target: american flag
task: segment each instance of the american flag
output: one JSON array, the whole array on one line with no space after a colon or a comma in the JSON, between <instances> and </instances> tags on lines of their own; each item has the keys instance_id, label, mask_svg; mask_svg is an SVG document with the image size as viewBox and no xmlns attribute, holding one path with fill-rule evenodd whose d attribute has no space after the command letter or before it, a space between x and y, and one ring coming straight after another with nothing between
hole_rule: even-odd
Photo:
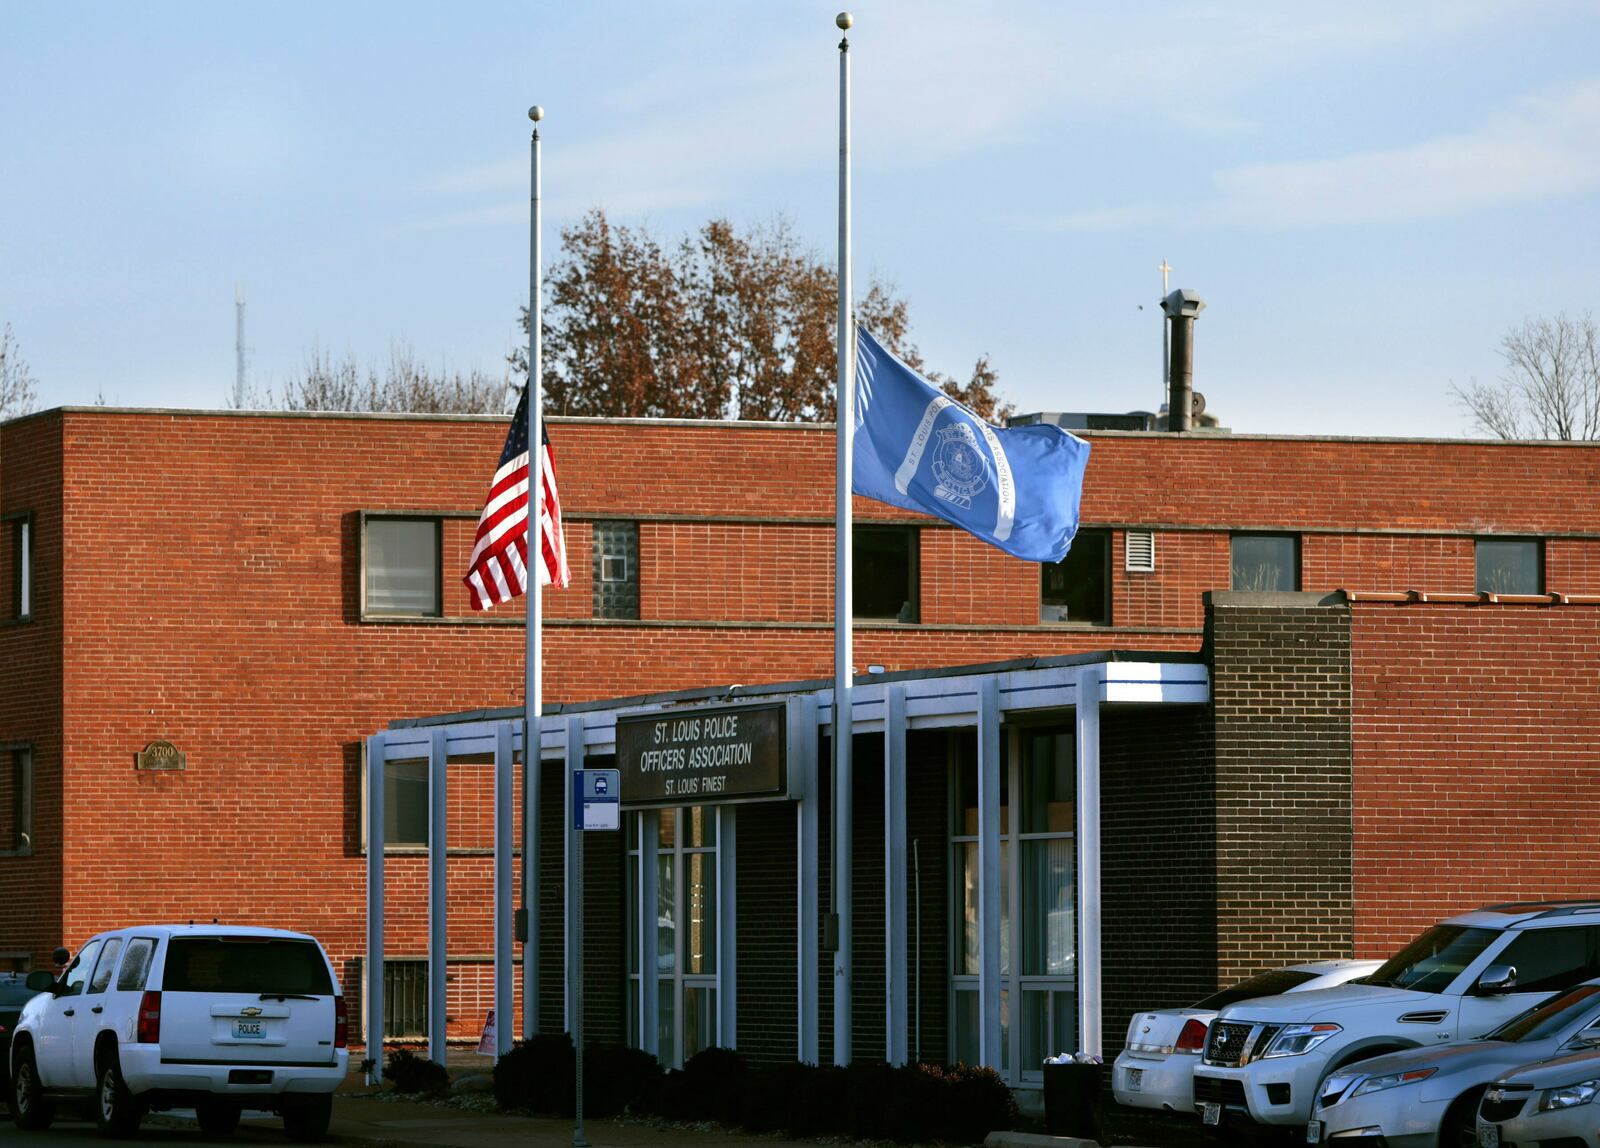
<instances>
[{"instance_id":1,"label":"american flag","mask_svg":"<svg viewBox=\"0 0 1600 1148\"><path fill-rule=\"evenodd\" d=\"M526 592L527 586L529 457L527 430L527 392L525 388L512 421L498 467L478 525L468 572L462 579L468 588L473 608L482 611ZM553 459L548 433L542 433L543 455L541 475L543 484L540 512L541 561L538 569L541 583L564 587L570 582Z\"/></svg>"}]
</instances>

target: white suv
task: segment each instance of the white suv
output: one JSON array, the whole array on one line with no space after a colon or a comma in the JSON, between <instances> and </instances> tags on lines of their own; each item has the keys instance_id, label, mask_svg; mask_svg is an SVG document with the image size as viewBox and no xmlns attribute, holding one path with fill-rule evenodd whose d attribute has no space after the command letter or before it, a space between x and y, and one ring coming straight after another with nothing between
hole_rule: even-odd
<instances>
[{"instance_id":1,"label":"white suv","mask_svg":"<svg viewBox=\"0 0 1600 1148\"><path fill-rule=\"evenodd\" d=\"M1205 1125L1240 1119L1274 1125L1306 1125L1323 1080L1337 1068L1384 1053L1472 1038L1489 1031L1550 994L1600 974L1600 900L1504 904L1466 913L1431 928L1368 976L1337 988L1255 999L1224 1008L1211 1026L1202 1063L1195 1070L1194 1101Z\"/></svg>"},{"instance_id":2,"label":"white suv","mask_svg":"<svg viewBox=\"0 0 1600 1148\"><path fill-rule=\"evenodd\" d=\"M58 979L45 970L31 973L26 984L44 994L27 1003L14 1030L10 1052L13 1114L20 1128L39 1129L50 1125L57 1100L91 1098L100 1132L114 1136L132 1135L147 1110L193 1107L205 1133L224 1136L234 1130L243 1107L277 1111L292 1140L315 1140L327 1133L332 1094L345 1079L348 1064L346 1003L326 955L314 937L275 929L193 924L186 926L141 926L100 934L88 941Z\"/></svg>"}]
</instances>

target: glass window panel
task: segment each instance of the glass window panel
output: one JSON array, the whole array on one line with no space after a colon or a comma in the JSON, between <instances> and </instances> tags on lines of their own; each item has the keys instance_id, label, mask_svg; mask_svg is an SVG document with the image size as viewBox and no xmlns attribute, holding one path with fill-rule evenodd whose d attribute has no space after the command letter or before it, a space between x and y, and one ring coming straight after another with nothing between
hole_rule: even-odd
<instances>
[{"instance_id":1,"label":"glass window panel","mask_svg":"<svg viewBox=\"0 0 1600 1148\"><path fill-rule=\"evenodd\" d=\"M979 889L979 871L978 842L970 842L956 846L961 895L962 945L958 973L976 975L980 972ZM1008 844L1002 841L999 852L1001 916L1001 972L1007 975L1010 970L1010 934Z\"/></svg>"},{"instance_id":2,"label":"glass window panel","mask_svg":"<svg viewBox=\"0 0 1600 1148\"><path fill-rule=\"evenodd\" d=\"M1010 1071L1010 1031L1011 1021L1009 1009L1010 999L1010 989L1002 989L1000 995L1000 1072L1005 1073Z\"/></svg>"},{"instance_id":3,"label":"glass window panel","mask_svg":"<svg viewBox=\"0 0 1600 1148\"><path fill-rule=\"evenodd\" d=\"M716 811L714 807L697 806L685 809L685 847L710 847L716 845Z\"/></svg>"},{"instance_id":4,"label":"glass window panel","mask_svg":"<svg viewBox=\"0 0 1600 1148\"><path fill-rule=\"evenodd\" d=\"M659 832L658 849L663 850L670 850L676 845L677 810L673 808L659 810Z\"/></svg>"},{"instance_id":5,"label":"glass window panel","mask_svg":"<svg viewBox=\"0 0 1600 1148\"><path fill-rule=\"evenodd\" d=\"M675 872L672 854L657 857L658 918L657 937L657 972L670 973L676 971L676 936L677 930Z\"/></svg>"},{"instance_id":6,"label":"glass window panel","mask_svg":"<svg viewBox=\"0 0 1600 1148\"><path fill-rule=\"evenodd\" d=\"M428 760L386 761L384 768L384 799L385 847L400 845L426 845L428 840Z\"/></svg>"},{"instance_id":7,"label":"glass window panel","mask_svg":"<svg viewBox=\"0 0 1600 1148\"><path fill-rule=\"evenodd\" d=\"M686 971L690 973L715 973L716 966L716 855L712 853L690 853L685 855L688 930L685 957Z\"/></svg>"},{"instance_id":8,"label":"glass window panel","mask_svg":"<svg viewBox=\"0 0 1600 1148\"><path fill-rule=\"evenodd\" d=\"M372 518L366 521L367 613L421 616L439 615L439 524L437 520Z\"/></svg>"},{"instance_id":9,"label":"glass window panel","mask_svg":"<svg viewBox=\"0 0 1600 1148\"><path fill-rule=\"evenodd\" d=\"M715 1044L716 1004L716 989L710 986L685 986L683 1014L684 1026L684 1042L683 1053L685 1060Z\"/></svg>"},{"instance_id":10,"label":"glass window panel","mask_svg":"<svg viewBox=\"0 0 1600 1148\"><path fill-rule=\"evenodd\" d=\"M1070 731L1043 730L1025 732L1026 748L1022 771L1022 831L1026 833L1057 832L1070 833L1075 831L1075 751L1074 734Z\"/></svg>"},{"instance_id":11,"label":"glass window panel","mask_svg":"<svg viewBox=\"0 0 1600 1148\"><path fill-rule=\"evenodd\" d=\"M979 1063L979 1011L980 997L979 990L973 989L956 989L953 1021L954 1033L954 1058L956 1062L972 1065Z\"/></svg>"},{"instance_id":12,"label":"glass window panel","mask_svg":"<svg viewBox=\"0 0 1600 1148\"><path fill-rule=\"evenodd\" d=\"M155 941L147 938L135 938L130 942L117 979L117 991L139 991L144 988L151 958L155 947Z\"/></svg>"},{"instance_id":13,"label":"glass window panel","mask_svg":"<svg viewBox=\"0 0 1600 1148\"><path fill-rule=\"evenodd\" d=\"M1111 540L1109 531L1079 531L1067 555L1060 563L1041 563L1041 622L1070 621L1105 625L1111 622L1110 565Z\"/></svg>"},{"instance_id":14,"label":"glass window panel","mask_svg":"<svg viewBox=\"0 0 1600 1148\"><path fill-rule=\"evenodd\" d=\"M895 526L864 526L857 524L853 530L853 615L858 618L888 619L903 622L918 622L917 585L917 550L918 534L915 528Z\"/></svg>"},{"instance_id":15,"label":"glass window panel","mask_svg":"<svg viewBox=\"0 0 1600 1148\"><path fill-rule=\"evenodd\" d=\"M1052 1022L1053 1026L1051 1042L1058 1053L1078 1051L1080 1046L1078 1028L1077 997L1075 991L1058 990L1051 993Z\"/></svg>"},{"instance_id":16,"label":"glass window panel","mask_svg":"<svg viewBox=\"0 0 1600 1148\"><path fill-rule=\"evenodd\" d=\"M1483 539L1476 542L1476 589L1480 592L1503 594L1543 594L1541 543L1537 540Z\"/></svg>"},{"instance_id":17,"label":"glass window panel","mask_svg":"<svg viewBox=\"0 0 1600 1148\"><path fill-rule=\"evenodd\" d=\"M1063 1050L1051 1047L1049 998L1051 994L1046 990L1025 989L1022 994L1021 1029L1021 1066L1025 1074L1042 1074L1042 1063L1046 1057Z\"/></svg>"},{"instance_id":18,"label":"glass window panel","mask_svg":"<svg viewBox=\"0 0 1600 1148\"><path fill-rule=\"evenodd\" d=\"M1075 974L1075 842L1071 837L1026 840L1022 842L1022 915L1023 975L1071 976Z\"/></svg>"},{"instance_id":19,"label":"glass window panel","mask_svg":"<svg viewBox=\"0 0 1600 1148\"><path fill-rule=\"evenodd\" d=\"M962 739L961 756L956 768L957 784L957 805L961 819L955 830L957 835L976 836L979 831L979 799L976 739ZM1009 832L1008 802L1009 776L1003 748L1000 766L1000 831L1003 835Z\"/></svg>"},{"instance_id":20,"label":"glass window panel","mask_svg":"<svg viewBox=\"0 0 1600 1148\"><path fill-rule=\"evenodd\" d=\"M674 979L662 978L658 985L658 1060L666 1067L672 1067L677 1063L675 1041L676 1027L675 1014L676 996Z\"/></svg>"},{"instance_id":21,"label":"glass window panel","mask_svg":"<svg viewBox=\"0 0 1600 1148\"><path fill-rule=\"evenodd\" d=\"M638 856L628 856L625 865L625 889L624 914L626 921L626 933L627 971L630 975L639 974L639 899ZM626 820L633 821L630 815Z\"/></svg>"},{"instance_id":22,"label":"glass window panel","mask_svg":"<svg viewBox=\"0 0 1600 1148\"><path fill-rule=\"evenodd\" d=\"M626 839L625 846L628 851L637 851L640 847L640 821L643 815L629 812L622 815Z\"/></svg>"},{"instance_id":23,"label":"glass window panel","mask_svg":"<svg viewBox=\"0 0 1600 1148\"><path fill-rule=\"evenodd\" d=\"M99 953L102 943L97 940L85 947L68 969L65 980L67 991L60 995L77 995L83 992L89 975Z\"/></svg>"},{"instance_id":24,"label":"glass window panel","mask_svg":"<svg viewBox=\"0 0 1600 1148\"><path fill-rule=\"evenodd\" d=\"M122 948L123 942L121 938L112 938L106 944L98 962L88 989L89 993L101 993L110 985L112 975Z\"/></svg>"},{"instance_id":25,"label":"glass window panel","mask_svg":"<svg viewBox=\"0 0 1600 1148\"><path fill-rule=\"evenodd\" d=\"M641 1028L640 1024L641 1002L641 981L636 977L628 979L627 990L628 1007L627 1012L626 1042L629 1047L638 1049L641 1045Z\"/></svg>"},{"instance_id":26,"label":"glass window panel","mask_svg":"<svg viewBox=\"0 0 1600 1148\"><path fill-rule=\"evenodd\" d=\"M1294 535L1264 535L1234 535L1231 540L1231 589L1241 591L1295 591L1299 589L1298 552L1298 538Z\"/></svg>"}]
</instances>

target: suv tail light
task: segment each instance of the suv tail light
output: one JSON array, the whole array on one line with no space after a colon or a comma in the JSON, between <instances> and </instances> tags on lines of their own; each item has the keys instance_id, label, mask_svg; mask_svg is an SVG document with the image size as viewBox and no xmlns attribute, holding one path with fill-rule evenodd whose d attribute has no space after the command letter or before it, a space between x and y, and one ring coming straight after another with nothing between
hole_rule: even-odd
<instances>
[{"instance_id":1,"label":"suv tail light","mask_svg":"<svg viewBox=\"0 0 1600 1148\"><path fill-rule=\"evenodd\" d=\"M1199 1054L1203 1050L1208 1028L1207 1023L1195 1018L1191 1018L1185 1024L1174 1046L1174 1052Z\"/></svg>"},{"instance_id":2,"label":"suv tail light","mask_svg":"<svg viewBox=\"0 0 1600 1148\"><path fill-rule=\"evenodd\" d=\"M342 995L334 997L335 1021L334 1046L338 1048L346 1048L348 1043L348 1010L346 998Z\"/></svg>"},{"instance_id":3,"label":"suv tail light","mask_svg":"<svg viewBox=\"0 0 1600 1148\"><path fill-rule=\"evenodd\" d=\"M136 1043L153 1044L160 1042L161 996L160 991L148 990L143 993L137 1014L136 1031Z\"/></svg>"}]
</instances>

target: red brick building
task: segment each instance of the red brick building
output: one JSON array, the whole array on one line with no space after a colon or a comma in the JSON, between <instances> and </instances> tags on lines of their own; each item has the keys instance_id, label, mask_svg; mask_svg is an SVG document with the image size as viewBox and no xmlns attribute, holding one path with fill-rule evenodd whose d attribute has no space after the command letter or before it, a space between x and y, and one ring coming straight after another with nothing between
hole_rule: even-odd
<instances>
[{"instance_id":1,"label":"red brick building","mask_svg":"<svg viewBox=\"0 0 1600 1148\"><path fill-rule=\"evenodd\" d=\"M1240 972L1293 957L1384 954L1440 915L1490 900L1597 892L1587 859L1600 816L1591 788L1600 745L1600 447L1581 445L1092 432L1081 536L1064 572L1013 560L940 523L859 500L857 665L897 672L1124 650L1205 664L1211 696L1206 706L1107 714L1101 765L1106 1037L1114 1044L1131 1007L1178 1002ZM472 617L460 579L503 419L132 411L64 408L0 426L0 963L19 968L100 929L144 920L209 918L309 928L354 978L365 930L362 740L396 719L519 704L522 689L520 604ZM546 595L546 702L579 704L667 691L819 679L831 675L832 431L818 426L553 420L574 585ZM489 770L465 767L450 776L452 1034L475 1034L486 1006L491 952ZM921 770L929 792L907 810L922 825L927 978L948 980L959 931L950 869L961 817L943 764ZM398 824L387 866L390 959L426 952L425 871L414 824ZM770 806L740 814L741 922L763 886L793 887L793 849L760 860L750 835ZM924 1018L923 1056L953 1055L958 998L941 985ZM741 975L739 991L780 1000L795 987ZM627 1038L625 1007L593 1014L601 1034ZM627 843L619 841L609 893L620 901ZM559 839L540 876L560 890ZM601 969L621 1001L626 971Z\"/></svg>"}]
</instances>

